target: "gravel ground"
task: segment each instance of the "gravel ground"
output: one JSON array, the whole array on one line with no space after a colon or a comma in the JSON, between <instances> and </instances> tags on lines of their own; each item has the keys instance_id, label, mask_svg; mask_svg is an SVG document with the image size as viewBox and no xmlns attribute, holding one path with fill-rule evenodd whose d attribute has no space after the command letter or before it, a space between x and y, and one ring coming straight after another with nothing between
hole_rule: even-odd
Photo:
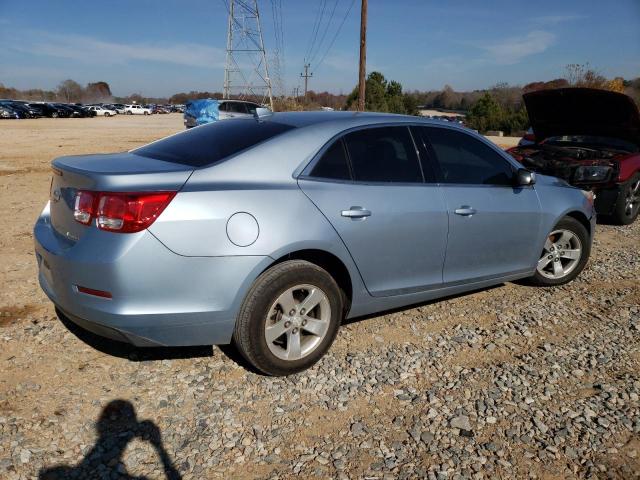
<instances>
[{"instance_id":1,"label":"gravel ground","mask_svg":"<svg viewBox=\"0 0 640 480\"><path fill-rule=\"evenodd\" d=\"M344 324L330 353L313 369L288 378L267 378L250 371L230 348L138 349L103 340L62 323L36 286L33 261L28 230L44 200L47 186L37 187L46 174L18 170L0 177L0 207L15 220L0 233L3 258L0 321L0 478L177 478L440 478L640 478L640 222L628 227L598 226L592 259L587 270L570 285L546 290L512 284ZM14 185L33 192L32 204L21 206L7 193Z\"/></svg>"}]
</instances>

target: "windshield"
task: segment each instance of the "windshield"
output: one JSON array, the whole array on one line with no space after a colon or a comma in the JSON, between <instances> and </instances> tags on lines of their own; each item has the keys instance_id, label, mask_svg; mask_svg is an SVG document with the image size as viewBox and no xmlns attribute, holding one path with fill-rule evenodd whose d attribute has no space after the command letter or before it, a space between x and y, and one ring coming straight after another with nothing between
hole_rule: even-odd
<instances>
[{"instance_id":1,"label":"windshield","mask_svg":"<svg viewBox=\"0 0 640 480\"><path fill-rule=\"evenodd\" d=\"M632 143L621 139L601 136L579 135L565 135L563 136L550 137L543 143L550 145L589 147L605 147L622 150L629 152L634 152L638 151L638 147Z\"/></svg>"},{"instance_id":2,"label":"windshield","mask_svg":"<svg viewBox=\"0 0 640 480\"><path fill-rule=\"evenodd\" d=\"M213 164L225 158L292 129L295 127L274 122L259 122L252 120L228 120L203 125L152 143L132 151L135 154L160 160L196 167L200 167Z\"/></svg>"}]
</instances>

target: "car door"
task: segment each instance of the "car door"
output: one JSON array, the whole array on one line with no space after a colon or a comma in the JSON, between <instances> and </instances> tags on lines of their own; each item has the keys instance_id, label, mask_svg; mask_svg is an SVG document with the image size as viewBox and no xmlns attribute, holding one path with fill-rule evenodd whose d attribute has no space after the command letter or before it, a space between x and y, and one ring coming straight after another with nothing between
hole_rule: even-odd
<instances>
[{"instance_id":1,"label":"car door","mask_svg":"<svg viewBox=\"0 0 640 480\"><path fill-rule=\"evenodd\" d=\"M381 126L355 130L330 143L307 168L299 180L300 187L322 212L340 236L354 260L368 290L374 296L388 296L416 292L438 287L442 284L442 268L445 254L448 221L444 200L431 172L423 175L416 148L407 126Z\"/></svg>"},{"instance_id":2,"label":"car door","mask_svg":"<svg viewBox=\"0 0 640 480\"><path fill-rule=\"evenodd\" d=\"M430 126L418 128L426 145L432 155L449 215L449 233L443 275L444 284L486 279L531 271L540 253L541 208L534 186L516 187L514 183L515 166L495 147L463 131L445 127Z\"/></svg>"}]
</instances>

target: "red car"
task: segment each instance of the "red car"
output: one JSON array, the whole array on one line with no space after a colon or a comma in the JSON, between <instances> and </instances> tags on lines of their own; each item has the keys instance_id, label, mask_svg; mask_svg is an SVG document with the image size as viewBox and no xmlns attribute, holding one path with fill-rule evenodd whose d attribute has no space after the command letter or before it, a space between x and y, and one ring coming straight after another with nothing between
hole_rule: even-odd
<instances>
[{"instance_id":1,"label":"red car","mask_svg":"<svg viewBox=\"0 0 640 480\"><path fill-rule=\"evenodd\" d=\"M640 208L640 115L637 106L631 98L621 93L585 88L565 88L531 92L523 96L535 139L532 145L522 145L509 149L509 153L527 168L548 175L556 176L581 189L594 191L595 205L597 214L619 224L630 224L637 218Z\"/></svg>"}]
</instances>

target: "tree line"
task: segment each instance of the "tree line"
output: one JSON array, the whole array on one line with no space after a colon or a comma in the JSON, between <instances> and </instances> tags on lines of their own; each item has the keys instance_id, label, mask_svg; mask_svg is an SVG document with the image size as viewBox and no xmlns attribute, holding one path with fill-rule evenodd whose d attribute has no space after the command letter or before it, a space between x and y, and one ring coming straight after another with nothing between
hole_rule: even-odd
<instances>
[{"instance_id":1,"label":"tree line","mask_svg":"<svg viewBox=\"0 0 640 480\"><path fill-rule=\"evenodd\" d=\"M567 87L584 87L604 89L627 94L640 106L640 77L628 80L618 77L609 80L588 64L571 64L566 67L564 76L550 81L542 82L533 82L523 86L515 86L500 82L488 89L469 91L455 91L449 84L439 91L404 91L400 82L387 79L381 72L371 72L366 79L366 110L414 115L422 108L435 109L465 113L467 125L482 132L490 130L501 130L507 133L519 134L528 128L528 119L521 96L529 91ZM60 83L55 90L30 89L22 91L0 85L0 98L18 99L40 101L57 101L69 103L96 103L101 102L136 103L183 104L189 100L207 98L222 99L222 92L196 91L180 92L168 97L146 97L138 93L123 97L113 96L107 82L101 81L82 86L73 80L69 79ZM358 103L358 90L356 85L349 95L323 92L308 91L306 96L274 98L276 110L311 110L328 107L338 110L355 110ZM258 102L263 99L250 98Z\"/></svg>"}]
</instances>

